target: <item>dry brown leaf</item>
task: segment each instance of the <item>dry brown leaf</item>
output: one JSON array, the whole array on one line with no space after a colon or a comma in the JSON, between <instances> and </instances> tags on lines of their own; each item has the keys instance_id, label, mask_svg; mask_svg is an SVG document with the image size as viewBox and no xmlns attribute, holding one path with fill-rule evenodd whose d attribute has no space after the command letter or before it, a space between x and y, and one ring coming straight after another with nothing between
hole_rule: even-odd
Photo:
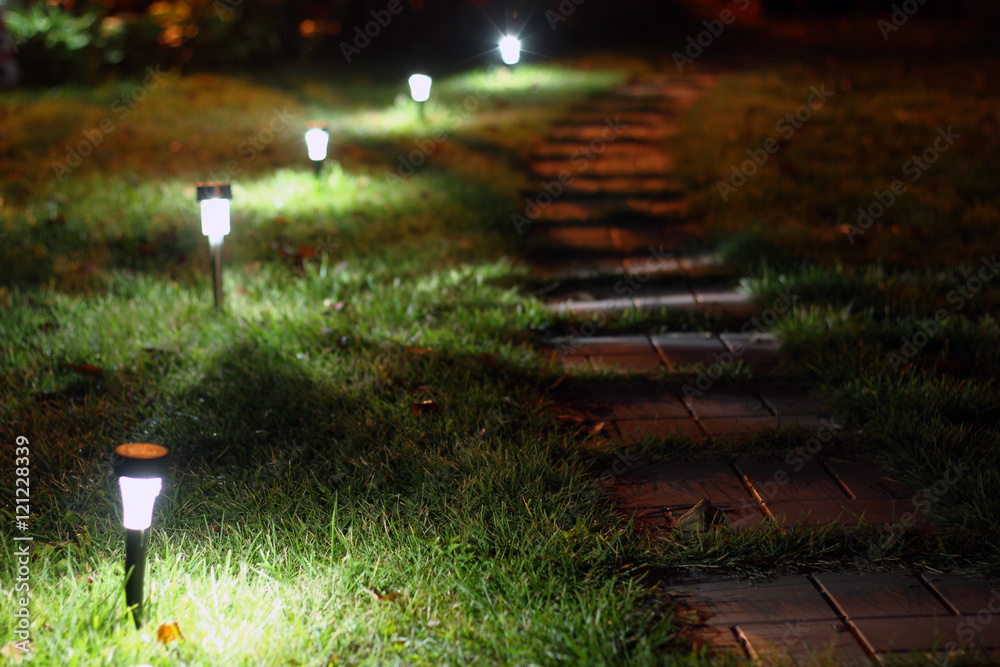
<instances>
[{"instance_id":1,"label":"dry brown leaf","mask_svg":"<svg viewBox=\"0 0 1000 667\"><path fill-rule=\"evenodd\" d=\"M607 422L598 422L592 427L591 431L591 435L595 435L603 430Z\"/></svg>"},{"instance_id":2,"label":"dry brown leaf","mask_svg":"<svg viewBox=\"0 0 1000 667\"><path fill-rule=\"evenodd\" d=\"M365 589L373 598L378 601L390 601L400 597L401 593L391 593L383 595L379 593L373 589Z\"/></svg>"},{"instance_id":3,"label":"dry brown leaf","mask_svg":"<svg viewBox=\"0 0 1000 667\"><path fill-rule=\"evenodd\" d=\"M97 379L102 378L104 374L104 372L102 368L89 364L82 364L60 363L61 367L66 368L86 377Z\"/></svg>"},{"instance_id":4,"label":"dry brown leaf","mask_svg":"<svg viewBox=\"0 0 1000 667\"><path fill-rule=\"evenodd\" d=\"M487 366L496 366L496 359L493 354L484 353L479 356L479 359L483 361Z\"/></svg>"},{"instance_id":5,"label":"dry brown leaf","mask_svg":"<svg viewBox=\"0 0 1000 667\"><path fill-rule=\"evenodd\" d=\"M163 623L157 628L157 641L162 644L167 644L184 638L177 622Z\"/></svg>"},{"instance_id":6,"label":"dry brown leaf","mask_svg":"<svg viewBox=\"0 0 1000 667\"><path fill-rule=\"evenodd\" d=\"M11 661L14 664L19 664L24 657L24 655L30 651L30 644L24 644L29 650L25 652L18 647L18 642L12 641L0 647L0 654Z\"/></svg>"}]
</instances>

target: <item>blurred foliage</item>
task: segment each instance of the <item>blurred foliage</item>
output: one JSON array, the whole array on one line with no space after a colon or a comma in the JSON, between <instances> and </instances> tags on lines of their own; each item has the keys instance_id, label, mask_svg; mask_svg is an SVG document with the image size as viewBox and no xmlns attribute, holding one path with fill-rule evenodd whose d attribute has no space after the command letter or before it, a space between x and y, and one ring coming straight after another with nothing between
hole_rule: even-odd
<instances>
[{"instance_id":1,"label":"blurred foliage","mask_svg":"<svg viewBox=\"0 0 1000 667\"><path fill-rule=\"evenodd\" d=\"M124 3L76 3L72 0L57 2L42 0L28 3L26 7L9 9L5 16L9 31L18 48L18 57L25 71L25 83L44 84L94 81L110 71L125 74L140 72L148 66L172 67L186 65L192 69L216 68L261 62L282 52L284 36L296 26L281 4L264 0L186 0L153 2L142 8L133 8Z\"/></svg>"}]
</instances>

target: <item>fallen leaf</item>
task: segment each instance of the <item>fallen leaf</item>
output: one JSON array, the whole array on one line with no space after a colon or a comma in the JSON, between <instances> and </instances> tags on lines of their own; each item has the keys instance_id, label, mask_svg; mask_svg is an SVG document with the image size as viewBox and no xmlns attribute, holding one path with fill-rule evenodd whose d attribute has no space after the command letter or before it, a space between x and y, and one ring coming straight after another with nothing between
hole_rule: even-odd
<instances>
[{"instance_id":1,"label":"fallen leaf","mask_svg":"<svg viewBox=\"0 0 1000 667\"><path fill-rule=\"evenodd\" d=\"M479 356L479 359L483 361L487 366L496 366L496 359L493 354L484 353Z\"/></svg>"},{"instance_id":2,"label":"fallen leaf","mask_svg":"<svg viewBox=\"0 0 1000 667\"><path fill-rule=\"evenodd\" d=\"M184 638L179 626L176 622L172 622L161 624L157 630L157 641L163 644L167 644Z\"/></svg>"},{"instance_id":3,"label":"fallen leaf","mask_svg":"<svg viewBox=\"0 0 1000 667\"><path fill-rule=\"evenodd\" d=\"M295 250L295 257L302 259L310 259L315 258L318 253L315 247L310 245L304 245Z\"/></svg>"},{"instance_id":4,"label":"fallen leaf","mask_svg":"<svg viewBox=\"0 0 1000 667\"><path fill-rule=\"evenodd\" d=\"M29 649L27 652L18 647L18 643L13 641L0 647L0 655L11 660L15 664L20 664L21 661L26 653L30 652L30 644L25 644Z\"/></svg>"},{"instance_id":5,"label":"fallen leaf","mask_svg":"<svg viewBox=\"0 0 1000 667\"><path fill-rule=\"evenodd\" d=\"M407 353L420 355L425 354L432 351L433 347L420 348L418 347L414 347L408 348L406 350Z\"/></svg>"},{"instance_id":6,"label":"fallen leaf","mask_svg":"<svg viewBox=\"0 0 1000 667\"><path fill-rule=\"evenodd\" d=\"M338 312L343 311L347 304L343 301L333 302L332 299L324 299L323 304L326 309L334 312Z\"/></svg>"},{"instance_id":7,"label":"fallen leaf","mask_svg":"<svg viewBox=\"0 0 1000 667\"><path fill-rule=\"evenodd\" d=\"M709 501L703 499L698 501L695 505L676 520L672 527L683 532L691 531L696 532L715 526L724 525L726 521L724 512L712 505Z\"/></svg>"},{"instance_id":8,"label":"fallen leaf","mask_svg":"<svg viewBox=\"0 0 1000 667\"><path fill-rule=\"evenodd\" d=\"M365 589L375 600L380 601L390 601L400 597L401 593L392 593L384 595L379 593L373 589Z\"/></svg>"},{"instance_id":9,"label":"fallen leaf","mask_svg":"<svg viewBox=\"0 0 1000 667\"><path fill-rule=\"evenodd\" d=\"M414 415L429 414L442 412L444 408L439 404L432 400L426 400L421 402L410 404L410 410Z\"/></svg>"},{"instance_id":10,"label":"fallen leaf","mask_svg":"<svg viewBox=\"0 0 1000 667\"><path fill-rule=\"evenodd\" d=\"M104 373L102 368L89 364L82 364L60 363L61 367L66 368L86 377L98 379L103 377Z\"/></svg>"},{"instance_id":11,"label":"fallen leaf","mask_svg":"<svg viewBox=\"0 0 1000 667\"><path fill-rule=\"evenodd\" d=\"M591 435L595 435L603 430L606 424L605 422L598 422L592 427L591 431Z\"/></svg>"}]
</instances>

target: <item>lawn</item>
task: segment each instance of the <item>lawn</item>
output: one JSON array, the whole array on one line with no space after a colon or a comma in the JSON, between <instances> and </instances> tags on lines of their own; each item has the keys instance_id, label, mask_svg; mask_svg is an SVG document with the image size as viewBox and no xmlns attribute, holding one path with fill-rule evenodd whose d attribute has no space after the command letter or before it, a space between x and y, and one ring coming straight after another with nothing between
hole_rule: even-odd
<instances>
[{"instance_id":1,"label":"lawn","mask_svg":"<svg viewBox=\"0 0 1000 667\"><path fill-rule=\"evenodd\" d=\"M733 69L685 116L677 160L695 215L762 305L783 289L799 296L797 309L774 325L794 363L787 379L810 381L833 400L848 425L826 451L871 455L918 489L933 488L950 460L973 464L929 506L940 528L894 537L874 559L872 550L895 526L643 537L620 519L593 479L612 455L553 417L551 388L561 374L533 346L538 334L565 329L531 295L525 244L508 222L527 181L521 167L551 121L575 102L649 67L638 61L608 58L518 68L513 75L473 70L438 81L424 126L401 85L290 74L279 79L168 75L137 101L135 80L96 88L20 91L0 100L0 267L0 438L30 441L33 663L66 665L457 664L651 664L707 661L682 638L684 623L655 588L659 573L768 574L824 568L960 567L1000 573L1000 473L997 469L1000 354L996 283L969 281L997 246L998 59L955 56L899 73L891 58L824 56ZM109 455L116 443L158 442L172 449L172 471L154 517L143 633L133 631L122 612L123 530ZM233 179L233 231L226 240L226 308L213 313L207 244L200 232L194 184L223 172ZM947 125L962 135L854 244L848 238L858 216ZM705 444L647 439L624 444L633 456L691 458L785 452L801 443L779 432L749 442ZM723 202L717 183L771 137L782 137L781 147ZM730 323L653 312L611 325L621 330L730 327ZM302 131L312 119L331 126L331 157L318 180L306 160ZM835 93L786 141L775 124L823 83ZM0 638L11 635L13 568L0 571ZM185 639L160 646L155 628L176 621ZM942 308L946 316L923 344L918 336ZM95 144L70 171L69 148ZM725 382L746 383L753 373L732 368ZM605 385L612 379L594 372L578 381ZM15 543L5 537L2 557L13 564ZM13 491L4 502L5 522L13 519ZM658 381L682 384L684 373Z\"/></svg>"}]
</instances>

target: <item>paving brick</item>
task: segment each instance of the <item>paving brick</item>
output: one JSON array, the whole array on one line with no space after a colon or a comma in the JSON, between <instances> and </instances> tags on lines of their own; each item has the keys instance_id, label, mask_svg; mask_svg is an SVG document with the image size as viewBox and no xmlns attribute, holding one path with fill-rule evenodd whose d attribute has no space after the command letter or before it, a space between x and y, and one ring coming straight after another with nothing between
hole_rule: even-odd
<instances>
[{"instance_id":1,"label":"paving brick","mask_svg":"<svg viewBox=\"0 0 1000 667\"><path fill-rule=\"evenodd\" d=\"M825 620L775 623L743 624L736 627L737 635L746 642L751 658L764 664L774 664L787 661L799 665L819 664L856 665L869 665L871 661L867 653L845 624L839 621Z\"/></svg>"},{"instance_id":2,"label":"paving brick","mask_svg":"<svg viewBox=\"0 0 1000 667\"><path fill-rule=\"evenodd\" d=\"M702 364L709 365L715 362L713 354L721 354L726 351L724 346L719 338L709 333L670 333L666 334L651 335L651 339L654 345L664 357L672 368Z\"/></svg>"},{"instance_id":3,"label":"paving brick","mask_svg":"<svg viewBox=\"0 0 1000 667\"><path fill-rule=\"evenodd\" d=\"M717 506L752 502L751 498L740 480L726 462L691 462L665 463L645 464L632 467L619 477L620 485L615 488L623 507L653 507L668 508L682 506L689 507L702 500L707 500Z\"/></svg>"},{"instance_id":4,"label":"paving brick","mask_svg":"<svg viewBox=\"0 0 1000 667\"><path fill-rule=\"evenodd\" d=\"M881 573L858 575L824 573L815 575L815 579L847 616L853 620L905 616L948 616L948 610L931 592L926 586L913 576L893 573Z\"/></svg>"},{"instance_id":5,"label":"paving brick","mask_svg":"<svg viewBox=\"0 0 1000 667\"><path fill-rule=\"evenodd\" d=\"M895 499L900 500L912 498L913 492L903 484L883 474L880 468L873 463L861 461L851 461L834 457L827 457L824 462L828 469L848 487L857 499Z\"/></svg>"},{"instance_id":6,"label":"paving brick","mask_svg":"<svg viewBox=\"0 0 1000 667\"><path fill-rule=\"evenodd\" d=\"M638 354L631 355L621 354L592 354L587 356L595 368L615 370L621 372L646 372L664 368L662 362L658 356L653 354L642 355Z\"/></svg>"},{"instance_id":7,"label":"paving brick","mask_svg":"<svg viewBox=\"0 0 1000 667\"><path fill-rule=\"evenodd\" d=\"M620 123L632 127L646 127L655 128L675 114L664 111L629 111L625 109L618 109L604 113L596 113L591 109L577 111L571 111L563 121L558 121L553 125L558 126L563 124L570 125L579 123L588 124L606 123L613 121L617 118ZM595 134L591 139L601 138L601 134Z\"/></svg>"},{"instance_id":8,"label":"paving brick","mask_svg":"<svg viewBox=\"0 0 1000 667\"><path fill-rule=\"evenodd\" d=\"M766 418L770 416L766 407L756 395L750 392L727 391L712 391L700 396L684 396L683 400L697 418L742 417L761 417Z\"/></svg>"},{"instance_id":9,"label":"paving brick","mask_svg":"<svg viewBox=\"0 0 1000 667\"><path fill-rule=\"evenodd\" d=\"M754 586L750 586L731 580L667 589L672 594L686 596L692 605L706 612L707 616L705 623L712 626L743 626L747 624L783 624L787 621L817 621L838 622L837 614L805 576L787 576Z\"/></svg>"},{"instance_id":10,"label":"paving brick","mask_svg":"<svg viewBox=\"0 0 1000 667\"><path fill-rule=\"evenodd\" d=\"M609 126L604 122L598 123L591 122L573 125L554 126L549 133L549 140L577 142L581 145L586 145ZM623 128L616 142L623 142L628 140L637 141L659 142L668 138L677 132L677 125L668 123L662 123L656 126L631 125L627 128Z\"/></svg>"},{"instance_id":11,"label":"paving brick","mask_svg":"<svg viewBox=\"0 0 1000 667\"><path fill-rule=\"evenodd\" d=\"M679 260L672 257L666 257L658 258L651 255L646 256L624 257L622 263L627 274L635 276L646 276L653 277L679 274L681 270ZM693 294L691 296L693 302Z\"/></svg>"},{"instance_id":12,"label":"paving brick","mask_svg":"<svg viewBox=\"0 0 1000 667\"><path fill-rule=\"evenodd\" d=\"M748 460L740 461L734 464L738 472L746 477L769 506L773 503L784 501L825 500L833 499L843 502L849 498L832 477L814 460L789 464L782 462L763 462Z\"/></svg>"},{"instance_id":13,"label":"paving brick","mask_svg":"<svg viewBox=\"0 0 1000 667\"><path fill-rule=\"evenodd\" d=\"M722 333L720 338L732 354L735 360L741 360L745 363L761 368L772 368L778 365L782 359L780 351L780 340L772 334L742 334Z\"/></svg>"},{"instance_id":14,"label":"paving brick","mask_svg":"<svg viewBox=\"0 0 1000 667\"><path fill-rule=\"evenodd\" d=\"M739 436L756 434L777 427L777 421L770 417L723 417L719 418L700 418L700 422L708 434L712 436Z\"/></svg>"},{"instance_id":15,"label":"paving brick","mask_svg":"<svg viewBox=\"0 0 1000 667\"><path fill-rule=\"evenodd\" d=\"M855 622L862 635L877 652L902 652L959 649L957 650L1000 649L1000 623L978 624L975 619L941 615L936 617L907 617L859 619Z\"/></svg>"},{"instance_id":16,"label":"paving brick","mask_svg":"<svg viewBox=\"0 0 1000 667\"><path fill-rule=\"evenodd\" d=\"M608 418L618 420L690 419L690 414L687 408L675 394L662 393L640 398L631 397L622 401L616 401L614 394L609 394L606 403L600 407Z\"/></svg>"},{"instance_id":17,"label":"paving brick","mask_svg":"<svg viewBox=\"0 0 1000 667\"><path fill-rule=\"evenodd\" d=\"M554 346L558 349L568 349L578 354L628 354L651 353L656 351L647 335L624 335L618 336L565 337L551 340L549 344Z\"/></svg>"},{"instance_id":18,"label":"paving brick","mask_svg":"<svg viewBox=\"0 0 1000 667\"><path fill-rule=\"evenodd\" d=\"M928 573L921 576L946 600L951 607L960 614L974 617L980 615L984 618L991 617L994 622L1000 624L1000 583L991 583L981 579L955 574L934 574Z\"/></svg>"},{"instance_id":19,"label":"paving brick","mask_svg":"<svg viewBox=\"0 0 1000 667\"><path fill-rule=\"evenodd\" d=\"M704 233L701 226L691 222L651 226L647 225L630 227L618 226L611 227L611 237L617 251L624 254L634 253L644 251L651 247L680 248L700 239Z\"/></svg>"},{"instance_id":20,"label":"paving brick","mask_svg":"<svg viewBox=\"0 0 1000 667\"><path fill-rule=\"evenodd\" d=\"M659 176L672 170L676 161L668 154L644 148L635 151L629 155L604 153L587 165L587 174L610 177ZM568 177L578 173L578 168L567 158L546 158L533 160L529 167L538 178L549 180L568 180Z\"/></svg>"},{"instance_id":21,"label":"paving brick","mask_svg":"<svg viewBox=\"0 0 1000 667\"><path fill-rule=\"evenodd\" d=\"M692 294L688 291L678 288L675 292L668 292L664 290L654 293L650 291L645 292L640 296L635 296L633 300L634 306L639 310L677 309L690 310L696 307L696 303Z\"/></svg>"},{"instance_id":22,"label":"paving brick","mask_svg":"<svg viewBox=\"0 0 1000 667\"><path fill-rule=\"evenodd\" d=\"M681 194L683 190L680 184L676 179L667 177L612 177L604 178L592 177L577 177L564 185L564 193L582 195L598 195L602 196L615 195L622 197L654 197L659 198L668 193Z\"/></svg>"},{"instance_id":23,"label":"paving brick","mask_svg":"<svg viewBox=\"0 0 1000 667\"><path fill-rule=\"evenodd\" d=\"M686 211L686 203L683 199L672 198L668 199L606 200L587 199L583 200L560 199L549 205L541 208L535 222L539 224L554 224L564 222L588 222L592 224L605 222L616 217L632 217L651 221L682 218Z\"/></svg>"},{"instance_id":24,"label":"paving brick","mask_svg":"<svg viewBox=\"0 0 1000 667\"><path fill-rule=\"evenodd\" d=\"M716 253L706 253L697 255L685 256L680 258L682 268L687 275L691 278L702 278L727 274L731 271L725 263L720 255Z\"/></svg>"},{"instance_id":25,"label":"paving brick","mask_svg":"<svg viewBox=\"0 0 1000 667\"><path fill-rule=\"evenodd\" d=\"M641 437L653 432L658 438L668 438L679 436L696 441L702 440L706 435L696 421L689 419L670 419L661 418L657 419L644 419L620 420L616 422L620 434L629 437Z\"/></svg>"},{"instance_id":26,"label":"paving brick","mask_svg":"<svg viewBox=\"0 0 1000 667\"><path fill-rule=\"evenodd\" d=\"M775 414L781 416L814 415L823 415L828 414L827 407L822 399L809 395L806 387L791 388L781 387L774 387L758 384L755 388L762 399Z\"/></svg>"},{"instance_id":27,"label":"paving brick","mask_svg":"<svg viewBox=\"0 0 1000 667\"><path fill-rule=\"evenodd\" d=\"M614 276L624 274L625 270L620 258L597 257L584 259L574 258L546 260L537 259L532 264L532 270L539 277L552 280L579 279L588 279Z\"/></svg>"},{"instance_id":28,"label":"paving brick","mask_svg":"<svg viewBox=\"0 0 1000 667\"><path fill-rule=\"evenodd\" d=\"M610 228L577 225L555 226L537 226L532 229L533 238L539 239L550 245L555 245L573 248L598 250L603 249L614 249Z\"/></svg>"},{"instance_id":29,"label":"paving brick","mask_svg":"<svg viewBox=\"0 0 1000 667\"><path fill-rule=\"evenodd\" d=\"M635 309L635 305L631 299L612 299L592 301L571 301L546 304L546 309L557 313L570 313L578 317L592 319L602 313L606 315L617 315Z\"/></svg>"}]
</instances>

